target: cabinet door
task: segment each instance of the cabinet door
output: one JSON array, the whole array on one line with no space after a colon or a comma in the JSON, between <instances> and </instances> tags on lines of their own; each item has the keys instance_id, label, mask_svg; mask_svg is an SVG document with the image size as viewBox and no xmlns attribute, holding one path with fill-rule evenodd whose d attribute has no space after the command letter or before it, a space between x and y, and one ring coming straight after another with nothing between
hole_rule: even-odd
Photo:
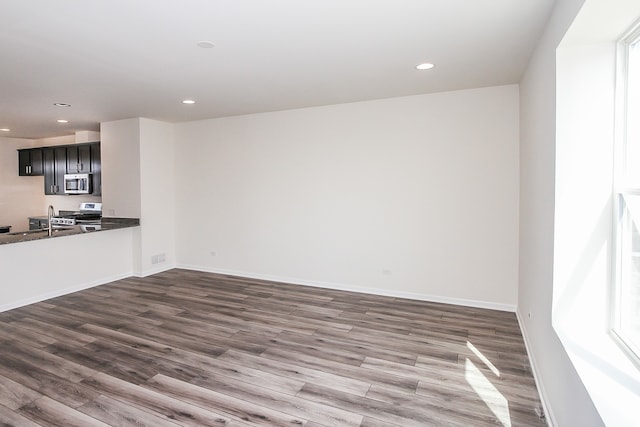
<instances>
[{"instance_id":1,"label":"cabinet door","mask_svg":"<svg viewBox=\"0 0 640 427\"><path fill-rule=\"evenodd\" d=\"M39 176L43 175L43 162L42 149L39 148L30 150L31 164L31 175L35 176Z\"/></svg>"},{"instance_id":2,"label":"cabinet door","mask_svg":"<svg viewBox=\"0 0 640 427\"><path fill-rule=\"evenodd\" d=\"M38 176L43 174L42 150L39 148L33 149L18 150L19 162L19 172L18 170L20 176Z\"/></svg>"},{"instance_id":3,"label":"cabinet door","mask_svg":"<svg viewBox=\"0 0 640 427\"><path fill-rule=\"evenodd\" d=\"M54 148L55 168L55 180L56 194L65 194L64 189L64 176L66 173L66 147L63 146Z\"/></svg>"},{"instance_id":4,"label":"cabinet door","mask_svg":"<svg viewBox=\"0 0 640 427\"><path fill-rule=\"evenodd\" d=\"M90 144L91 152L91 167L92 177L93 195L101 195L101 161L100 142Z\"/></svg>"},{"instance_id":5,"label":"cabinet door","mask_svg":"<svg viewBox=\"0 0 640 427\"><path fill-rule=\"evenodd\" d=\"M88 173L92 172L91 167L91 144L78 144L80 145L67 146L67 163L66 165L67 173Z\"/></svg>"},{"instance_id":6,"label":"cabinet door","mask_svg":"<svg viewBox=\"0 0 640 427\"><path fill-rule=\"evenodd\" d=\"M67 173L79 173L79 159L78 150L76 146L68 146L66 149L66 167Z\"/></svg>"},{"instance_id":7,"label":"cabinet door","mask_svg":"<svg viewBox=\"0 0 640 427\"><path fill-rule=\"evenodd\" d=\"M92 172L91 163L91 146L87 144L83 145L79 145L78 147L78 173L88 173Z\"/></svg>"},{"instance_id":8,"label":"cabinet door","mask_svg":"<svg viewBox=\"0 0 640 427\"><path fill-rule=\"evenodd\" d=\"M66 172L67 155L66 147L61 146L59 147L50 147L42 149L43 158L44 180L44 186L45 194L49 195L64 194L64 175Z\"/></svg>"},{"instance_id":9,"label":"cabinet door","mask_svg":"<svg viewBox=\"0 0 640 427\"><path fill-rule=\"evenodd\" d=\"M55 194L55 165L54 148L42 148L43 160L44 182L44 191L46 195L51 195Z\"/></svg>"},{"instance_id":10,"label":"cabinet door","mask_svg":"<svg viewBox=\"0 0 640 427\"><path fill-rule=\"evenodd\" d=\"M18 150L19 169L18 172L19 176L29 176L30 174L31 161L30 150Z\"/></svg>"},{"instance_id":11,"label":"cabinet door","mask_svg":"<svg viewBox=\"0 0 640 427\"><path fill-rule=\"evenodd\" d=\"M36 230L41 228L40 224L40 220L37 218L29 218L29 230Z\"/></svg>"}]
</instances>

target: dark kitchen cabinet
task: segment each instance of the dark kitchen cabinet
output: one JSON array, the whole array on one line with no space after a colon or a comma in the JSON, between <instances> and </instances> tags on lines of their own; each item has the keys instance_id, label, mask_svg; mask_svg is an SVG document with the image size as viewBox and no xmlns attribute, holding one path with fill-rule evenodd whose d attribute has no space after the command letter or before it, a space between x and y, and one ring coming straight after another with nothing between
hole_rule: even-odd
<instances>
[{"instance_id":1,"label":"dark kitchen cabinet","mask_svg":"<svg viewBox=\"0 0 640 427\"><path fill-rule=\"evenodd\" d=\"M101 143L97 142L84 143L69 145L18 150L19 175L23 176L36 175L44 175L44 189L46 195L65 195L64 174L90 174L91 178L93 195L101 195Z\"/></svg>"},{"instance_id":2,"label":"dark kitchen cabinet","mask_svg":"<svg viewBox=\"0 0 640 427\"><path fill-rule=\"evenodd\" d=\"M92 172L92 145L88 144L77 144L79 145L67 146L67 166L66 164L67 173L88 173Z\"/></svg>"},{"instance_id":3,"label":"dark kitchen cabinet","mask_svg":"<svg viewBox=\"0 0 640 427\"><path fill-rule=\"evenodd\" d=\"M19 176L39 176L43 175L43 156L41 148L35 149L24 149L18 150Z\"/></svg>"},{"instance_id":4,"label":"dark kitchen cabinet","mask_svg":"<svg viewBox=\"0 0 640 427\"><path fill-rule=\"evenodd\" d=\"M46 217L29 217L29 230L38 230L48 228L48 218Z\"/></svg>"},{"instance_id":5,"label":"dark kitchen cabinet","mask_svg":"<svg viewBox=\"0 0 640 427\"><path fill-rule=\"evenodd\" d=\"M93 195L101 195L101 161L100 142L95 142L90 144L91 160L91 166Z\"/></svg>"},{"instance_id":6,"label":"dark kitchen cabinet","mask_svg":"<svg viewBox=\"0 0 640 427\"><path fill-rule=\"evenodd\" d=\"M46 195L56 195L65 194L64 189L64 176L66 172L67 162L67 150L65 146L60 146L58 147L47 147L42 149L43 156L44 176L44 189Z\"/></svg>"}]
</instances>

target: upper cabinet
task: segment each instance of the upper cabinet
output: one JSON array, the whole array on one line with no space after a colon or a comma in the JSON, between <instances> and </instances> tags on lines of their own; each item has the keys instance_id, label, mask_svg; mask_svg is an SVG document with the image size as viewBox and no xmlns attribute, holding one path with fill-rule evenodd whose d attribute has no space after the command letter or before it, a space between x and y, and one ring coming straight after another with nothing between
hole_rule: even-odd
<instances>
[{"instance_id":1,"label":"upper cabinet","mask_svg":"<svg viewBox=\"0 0 640 427\"><path fill-rule=\"evenodd\" d=\"M66 172L66 165L67 161L66 156L67 152L65 146L61 146L57 147L49 147L43 148L44 182L44 193L47 195L64 195L64 176Z\"/></svg>"},{"instance_id":2,"label":"upper cabinet","mask_svg":"<svg viewBox=\"0 0 640 427\"><path fill-rule=\"evenodd\" d=\"M20 176L39 176L43 175L43 156L41 148L36 148L32 149L24 149L18 150L19 164L18 172Z\"/></svg>"},{"instance_id":3,"label":"upper cabinet","mask_svg":"<svg viewBox=\"0 0 640 427\"><path fill-rule=\"evenodd\" d=\"M64 174L91 174L93 195L101 195L101 168L100 141L96 142L18 150L19 175L23 176L44 175L44 192L48 195L64 195Z\"/></svg>"},{"instance_id":4,"label":"upper cabinet","mask_svg":"<svg viewBox=\"0 0 640 427\"><path fill-rule=\"evenodd\" d=\"M100 142L95 142L90 144L91 156L91 167L93 191L92 195L101 195L101 159Z\"/></svg>"},{"instance_id":5,"label":"upper cabinet","mask_svg":"<svg viewBox=\"0 0 640 427\"><path fill-rule=\"evenodd\" d=\"M82 145L67 146L66 160L67 166L66 164L67 173L88 173L92 172L91 167L91 145L87 144L80 144Z\"/></svg>"}]
</instances>

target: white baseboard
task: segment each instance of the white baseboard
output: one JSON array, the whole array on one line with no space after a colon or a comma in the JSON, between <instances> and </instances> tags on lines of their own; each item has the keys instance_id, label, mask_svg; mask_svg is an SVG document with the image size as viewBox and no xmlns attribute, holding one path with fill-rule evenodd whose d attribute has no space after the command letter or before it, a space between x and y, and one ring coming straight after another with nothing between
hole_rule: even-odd
<instances>
[{"instance_id":1,"label":"white baseboard","mask_svg":"<svg viewBox=\"0 0 640 427\"><path fill-rule=\"evenodd\" d=\"M177 268L235 276L285 283L330 289L385 296L415 300L441 303L511 312L516 312L516 306L514 305L448 297L383 289L361 287L343 284L306 280L295 278L267 275L247 272L204 267L200 266L179 264L175 266Z\"/></svg>"},{"instance_id":2,"label":"white baseboard","mask_svg":"<svg viewBox=\"0 0 640 427\"><path fill-rule=\"evenodd\" d=\"M145 277L176 268L176 266L172 264L162 264L162 266L140 272L135 272L108 277L91 282L46 293L0 306L0 312L3 312L31 304L41 302L53 298L87 289L134 276L137 277Z\"/></svg>"},{"instance_id":3,"label":"white baseboard","mask_svg":"<svg viewBox=\"0 0 640 427\"><path fill-rule=\"evenodd\" d=\"M85 283L78 285L42 294L36 296L13 302L8 304L0 305L0 312L6 311L47 300L53 298L87 289L115 281L131 277L130 273L126 274L121 274L101 279L93 282Z\"/></svg>"},{"instance_id":4,"label":"white baseboard","mask_svg":"<svg viewBox=\"0 0 640 427\"><path fill-rule=\"evenodd\" d=\"M162 263L164 264L159 264L150 269L145 270L141 272L137 271L133 273L133 276L138 277L145 277L160 273L166 271L176 268L177 268L176 265L172 264L166 264Z\"/></svg>"},{"instance_id":5,"label":"white baseboard","mask_svg":"<svg viewBox=\"0 0 640 427\"><path fill-rule=\"evenodd\" d=\"M449 304L511 312L516 312L516 306L512 305L466 299L455 298L426 294L414 293L374 288L369 288L335 283L305 280L294 278L259 274L240 271L206 268L208 267L179 264L164 264L164 265L143 271L114 276L87 283L43 294L8 304L0 306L0 312L9 310L86 289L133 276L140 277L145 277L175 268L178 268L264 280L330 289L385 296L415 300Z\"/></svg>"},{"instance_id":6,"label":"white baseboard","mask_svg":"<svg viewBox=\"0 0 640 427\"><path fill-rule=\"evenodd\" d=\"M537 370L537 365L534 354L531 350L531 345L526 327L521 314L517 309L516 311L516 315L523 337L523 338L535 381L540 397L547 424L550 427L558 426L553 413L549 404L550 401L546 390Z\"/></svg>"}]
</instances>

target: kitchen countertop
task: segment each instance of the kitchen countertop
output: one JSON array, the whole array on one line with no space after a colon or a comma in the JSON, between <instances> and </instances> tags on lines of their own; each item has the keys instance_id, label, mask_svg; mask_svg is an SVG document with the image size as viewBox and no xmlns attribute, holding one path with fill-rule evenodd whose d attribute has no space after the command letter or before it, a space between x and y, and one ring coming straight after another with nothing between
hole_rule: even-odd
<instances>
[{"instance_id":1,"label":"kitchen countertop","mask_svg":"<svg viewBox=\"0 0 640 427\"><path fill-rule=\"evenodd\" d=\"M76 225L70 227L54 228L52 236L48 236L48 229L38 230L33 230L0 234L0 245L6 244L17 243L36 240L47 239L82 234L99 232L124 228L135 227L140 225L140 220L137 218L123 218L103 217L101 221L101 229L91 231L82 229L80 225Z\"/></svg>"}]
</instances>

